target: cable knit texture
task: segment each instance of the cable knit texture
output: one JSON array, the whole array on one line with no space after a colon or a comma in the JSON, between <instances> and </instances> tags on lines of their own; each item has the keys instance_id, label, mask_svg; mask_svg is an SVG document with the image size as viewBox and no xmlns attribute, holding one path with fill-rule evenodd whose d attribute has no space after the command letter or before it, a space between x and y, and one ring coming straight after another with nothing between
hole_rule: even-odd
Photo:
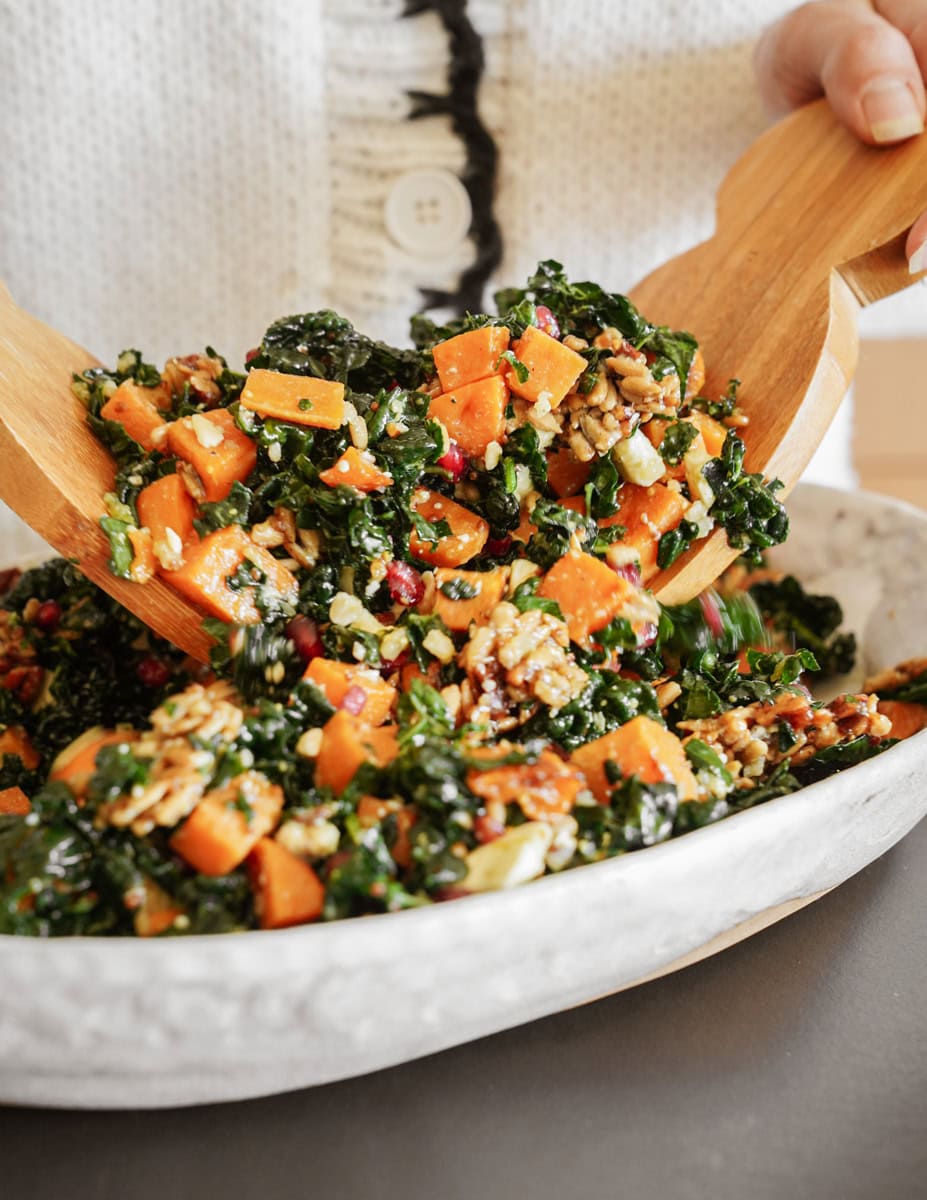
<instances>
[{"instance_id":1,"label":"cable knit texture","mask_svg":"<svg viewBox=\"0 0 927 1200\"><path fill-rule=\"evenodd\" d=\"M387 234L383 205L397 177L416 167L463 168L464 150L444 116L409 122L408 90L444 91L448 39L433 11L404 18L402 0L201 0L193 7L176 0L38 0L29 4L0 1L0 61L4 114L0 133L0 273L20 303L109 361L123 345L138 344L155 360L213 345L238 364L272 318L329 304L379 336L402 340L423 288L451 288L474 255L468 239L430 258L403 251ZM480 89L480 114L500 147L500 176L496 208L506 243L498 282L519 281L541 256L559 257L572 274L624 289L658 263L709 234L715 189L727 168L765 124L752 81L749 49L760 28L793 6L788 0L663 0L648 4L606 0L470 0L467 12L482 37L487 68ZM905 327L925 329L923 289L899 313L918 313Z\"/></svg>"}]
</instances>

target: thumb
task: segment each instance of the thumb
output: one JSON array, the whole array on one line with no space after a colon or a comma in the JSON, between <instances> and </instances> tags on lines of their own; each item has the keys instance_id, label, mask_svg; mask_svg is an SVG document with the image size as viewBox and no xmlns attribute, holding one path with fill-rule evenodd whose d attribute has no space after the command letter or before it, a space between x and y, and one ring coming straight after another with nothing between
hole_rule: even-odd
<instances>
[{"instance_id":1,"label":"thumb","mask_svg":"<svg viewBox=\"0 0 927 1200\"><path fill-rule=\"evenodd\" d=\"M863 140L878 144L896 142L924 131L925 93L923 78L913 48L903 33L879 15L863 0L818 0L793 11L765 32L756 49L755 64L761 96L771 112L778 115L825 94L838 118Z\"/></svg>"}]
</instances>

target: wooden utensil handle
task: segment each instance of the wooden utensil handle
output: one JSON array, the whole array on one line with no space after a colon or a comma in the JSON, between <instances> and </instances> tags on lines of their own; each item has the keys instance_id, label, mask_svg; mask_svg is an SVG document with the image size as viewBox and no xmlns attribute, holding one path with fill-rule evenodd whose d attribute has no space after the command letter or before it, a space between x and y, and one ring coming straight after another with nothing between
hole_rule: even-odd
<instances>
[{"instance_id":1,"label":"wooden utensil handle","mask_svg":"<svg viewBox=\"0 0 927 1200\"><path fill-rule=\"evenodd\" d=\"M724 242L742 242L756 223L781 230L780 236L762 243L750 238L754 267L762 267L767 254L775 256L781 266L791 244L797 269L804 273L817 267L822 275L836 267L863 305L910 285L911 279L903 251L904 237L918 216L927 210L927 137L918 137L892 147L872 147L861 142L838 121L825 100L806 106L767 131L741 158L725 180L718 197L718 238Z\"/></svg>"}]
</instances>

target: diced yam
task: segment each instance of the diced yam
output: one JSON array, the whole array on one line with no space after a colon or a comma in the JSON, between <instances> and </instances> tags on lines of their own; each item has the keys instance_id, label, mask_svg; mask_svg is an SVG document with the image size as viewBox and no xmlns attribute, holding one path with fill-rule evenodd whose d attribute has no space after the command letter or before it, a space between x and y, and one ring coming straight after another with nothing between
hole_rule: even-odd
<instances>
[{"instance_id":1,"label":"diced yam","mask_svg":"<svg viewBox=\"0 0 927 1200\"><path fill-rule=\"evenodd\" d=\"M504 438L506 406L508 402L508 389L503 379L498 375L456 388L432 399L429 409L429 416L440 421L465 453L471 457L482 457L492 442L500 443Z\"/></svg>"},{"instance_id":2,"label":"diced yam","mask_svg":"<svg viewBox=\"0 0 927 1200\"><path fill-rule=\"evenodd\" d=\"M322 914L325 892L324 886L310 865L271 838L261 838L248 856L248 874L255 897L255 907L262 929L284 928L315 920Z\"/></svg>"},{"instance_id":3,"label":"diced yam","mask_svg":"<svg viewBox=\"0 0 927 1200\"><path fill-rule=\"evenodd\" d=\"M416 530L411 532L409 545L411 554L421 560L436 566L456 567L468 562L482 551L488 538L489 526L485 520L455 501L439 493L422 490L414 494L412 508L429 522L447 521L451 533L435 542L427 542L420 538Z\"/></svg>"},{"instance_id":4,"label":"diced yam","mask_svg":"<svg viewBox=\"0 0 927 1200\"><path fill-rule=\"evenodd\" d=\"M519 381L515 369L510 369L506 374L508 385L515 394L531 402L545 401L555 409L574 386L587 365L586 360L578 353L533 325L528 326L520 339L513 344L513 350L516 357L528 370L528 377L523 383Z\"/></svg>"},{"instance_id":5,"label":"diced yam","mask_svg":"<svg viewBox=\"0 0 927 1200\"><path fill-rule=\"evenodd\" d=\"M391 486L393 482L392 476L379 469L369 452L362 452L351 445L331 467L319 473L319 477L327 486L336 487L340 485L349 486L365 493Z\"/></svg>"},{"instance_id":6,"label":"diced yam","mask_svg":"<svg viewBox=\"0 0 927 1200\"><path fill-rule=\"evenodd\" d=\"M500 357L509 348L510 332L506 326L490 326L465 332L434 345L432 352L442 390L447 392L495 374L500 370Z\"/></svg>"},{"instance_id":7,"label":"diced yam","mask_svg":"<svg viewBox=\"0 0 927 1200\"><path fill-rule=\"evenodd\" d=\"M303 677L316 685L333 707L340 708L350 688L360 688L365 696L364 705L355 714L371 725L380 725L390 716L397 694L396 689L387 683L376 670L362 665L342 662L318 657L310 662Z\"/></svg>"},{"instance_id":8,"label":"diced yam","mask_svg":"<svg viewBox=\"0 0 927 1200\"><path fill-rule=\"evenodd\" d=\"M234 590L228 586L228 580L247 562L266 578L260 586L269 587L290 602L295 601L298 590L297 581L290 571L264 548L255 545L240 526L233 525L214 532L186 548L184 565L176 571L163 572L165 579L188 599L211 615L233 624L256 624L262 619L254 598L254 589L246 587Z\"/></svg>"},{"instance_id":9,"label":"diced yam","mask_svg":"<svg viewBox=\"0 0 927 1200\"><path fill-rule=\"evenodd\" d=\"M464 632L469 629L470 623L484 624L497 604L502 600L506 590L509 573L507 567L487 572L469 571L453 568L438 568L435 573L435 612L450 630ZM455 600L447 595L445 589L456 589L474 593Z\"/></svg>"},{"instance_id":10,"label":"diced yam","mask_svg":"<svg viewBox=\"0 0 927 1200\"><path fill-rule=\"evenodd\" d=\"M181 560L183 547L194 535L195 505L180 476L175 473L161 477L141 490L135 502L140 524L150 530L155 557L163 567L162 558Z\"/></svg>"},{"instance_id":11,"label":"diced yam","mask_svg":"<svg viewBox=\"0 0 927 1200\"><path fill-rule=\"evenodd\" d=\"M584 773L589 787L600 803L607 803L611 787L606 776L606 762L615 762L624 776L636 775L645 783L670 782L677 787L680 801L694 800L697 794L697 784L680 739L658 722L647 716L638 716L615 730L576 749L571 756L571 762Z\"/></svg>"},{"instance_id":12,"label":"diced yam","mask_svg":"<svg viewBox=\"0 0 927 1200\"><path fill-rule=\"evenodd\" d=\"M204 438L193 417L184 417L172 423L168 428L167 441L169 451L192 466L202 482L206 500L212 502L226 499L235 481L244 483L253 470L257 460L257 448L255 442L239 429L231 412L223 407L198 416L201 422L210 422L222 436L216 444L204 445L203 440L213 442L212 438Z\"/></svg>"},{"instance_id":13,"label":"diced yam","mask_svg":"<svg viewBox=\"0 0 927 1200\"><path fill-rule=\"evenodd\" d=\"M246 771L206 794L190 815L170 839L171 848L199 873L211 876L224 876L241 864L259 840L272 830L278 823L284 800L282 789L256 771Z\"/></svg>"},{"instance_id":14,"label":"diced yam","mask_svg":"<svg viewBox=\"0 0 927 1200\"><path fill-rule=\"evenodd\" d=\"M335 430L342 425L345 417L344 384L302 375L294 375L262 369L254 369L249 372L240 397L241 406L262 416L306 426Z\"/></svg>"},{"instance_id":15,"label":"diced yam","mask_svg":"<svg viewBox=\"0 0 927 1200\"><path fill-rule=\"evenodd\" d=\"M567 624L571 640L582 646L590 644L591 635L607 626L636 593L634 586L605 563L591 555L580 552L570 552L555 563L547 573L538 589L538 595L555 601L559 606Z\"/></svg>"},{"instance_id":16,"label":"diced yam","mask_svg":"<svg viewBox=\"0 0 927 1200\"><path fill-rule=\"evenodd\" d=\"M145 388L131 380L124 380L99 411L103 419L120 423L129 436L146 450L152 450L156 444L155 433L166 425L152 398L152 389Z\"/></svg>"},{"instance_id":17,"label":"diced yam","mask_svg":"<svg viewBox=\"0 0 927 1200\"><path fill-rule=\"evenodd\" d=\"M575 458L569 447L562 447L547 456L548 480L550 486L558 498L572 497L582 492L589 478L592 466L591 462L581 462Z\"/></svg>"},{"instance_id":18,"label":"diced yam","mask_svg":"<svg viewBox=\"0 0 927 1200\"><path fill-rule=\"evenodd\" d=\"M389 725L374 727L344 709L340 709L329 720L323 728L322 744L316 760L315 782L318 787L329 787L338 795L345 789L363 763L370 762L377 766L385 766L398 755L397 726Z\"/></svg>"}]
</instances>

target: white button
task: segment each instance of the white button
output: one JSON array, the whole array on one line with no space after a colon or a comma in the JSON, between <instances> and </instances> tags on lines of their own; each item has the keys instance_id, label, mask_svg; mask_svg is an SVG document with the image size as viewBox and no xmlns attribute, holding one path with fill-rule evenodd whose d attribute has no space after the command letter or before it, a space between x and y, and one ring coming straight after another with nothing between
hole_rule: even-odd
<instances>
[{"instance_id":1,"label":"white button","mask_svg":"<svg viewBox=\"0 0 927 1200\"><path fill-rule=\"evenodd\" d=\"M456 249L467 236L473 216L470 200L463 183L452 172L439 168L423 168L403 173L393 185L385 202L385 223L391 238L402 249L414 255L431 258L441 257Z\"/></svg>"}]
</instances>

